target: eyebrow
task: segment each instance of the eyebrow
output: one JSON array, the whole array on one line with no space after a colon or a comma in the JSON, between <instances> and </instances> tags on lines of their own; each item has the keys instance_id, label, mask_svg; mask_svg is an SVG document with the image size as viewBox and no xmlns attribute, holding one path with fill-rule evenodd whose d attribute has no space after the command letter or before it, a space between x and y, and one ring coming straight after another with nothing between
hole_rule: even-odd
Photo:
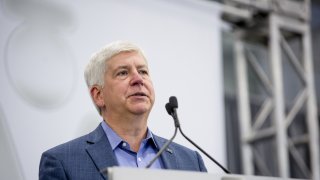
<instances>
[{"instance_id":1,"label":"eyebrow","mask_svg":"<svg viewBox=\"0 0 320 180\"><path fill-rule=\"evenodd\" d=\"M137 67L138 69L143 68L147 68L148 70L148 66L146 65L138 65Z\"/></svg>"},{"instance_id":2,"label":"eyebrow","mask_svg":"<svg viewBox=\"0 0 320 180\"><path fill-rule=\"evenodd\" d=\"M121 65L117 67L116 66L115 70L120 69L127 69L128 67L128 65Z\"/></svg>"},{"instance_id":3,"label":"eyebrow","mask_svg":"<svg viewBox=\"0 0 320 180\"><path fill-rule=\"evenodd\" d=\"M127 69L130 67L127 65L121 65L117 67L116 66L115 70L120 69ZM146 65L138 65L137 68L139 69L143 68L147 68L148 70L148 66Z\"/></svg>"}]
</instances>

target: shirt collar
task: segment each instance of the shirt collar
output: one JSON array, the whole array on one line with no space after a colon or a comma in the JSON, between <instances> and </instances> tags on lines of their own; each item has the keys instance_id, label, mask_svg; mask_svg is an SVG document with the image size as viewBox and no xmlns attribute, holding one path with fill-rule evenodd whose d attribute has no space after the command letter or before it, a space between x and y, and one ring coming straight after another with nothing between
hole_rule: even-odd
<instances>
[{"instance_id":1,"label":"shirt collar","mask_svg":"<svg viewBox=\"0 0 320 180\"><path fill-rule=\"evenodd\" d=\"M120 143L125 142L115 131L113 131L109 125L104 121L103 122L102 120L101 125L109 141L112 148L113 151ZM147 131L147 135L145 139L142 141L146 141L151 144L158 149L158 147L156 143L155 142L152 132L151 132L148 127Z\"/></svg>"}]
</instances>

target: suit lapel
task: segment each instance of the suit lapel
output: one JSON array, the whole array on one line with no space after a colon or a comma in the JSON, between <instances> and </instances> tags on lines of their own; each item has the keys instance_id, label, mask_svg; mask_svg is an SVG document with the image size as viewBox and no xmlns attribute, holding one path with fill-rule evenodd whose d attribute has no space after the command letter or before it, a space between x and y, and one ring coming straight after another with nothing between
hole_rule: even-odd
<instances>
[{"instance_id":1,"label":"suit lapel","mask_svg":"<svg viewBox=\"0 0 320 180\"><path fill-rule=\"evenodd\" d=\"M161 156L160 156L163 163L165 169L177 169L179 168L177 164L176 158L174 153L175 153L170 144L167 149L163 152ZM160 150L166 142L167 140L164 139L155 135L153 135L154 138L156 143L159 148Z\"/></svg>"},{"instance_id":2,"label":"suit lapel","mask_svg":"<svg viewBox=\"0 0 320 180\"><path fill-rule=\"evenodd\" d=\"M118 163L112 149L107 137L104 132L103 129L99 123L99 126L91 133L90 134L88 138L87 143L88 144L86 150L89 155L101 174L108 167L116 166L119 164Z\"/></svg>"}]
</instances>

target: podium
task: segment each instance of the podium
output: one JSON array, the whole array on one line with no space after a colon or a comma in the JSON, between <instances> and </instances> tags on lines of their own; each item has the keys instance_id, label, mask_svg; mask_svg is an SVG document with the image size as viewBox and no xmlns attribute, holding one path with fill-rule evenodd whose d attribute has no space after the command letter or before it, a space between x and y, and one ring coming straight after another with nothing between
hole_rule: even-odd
<instances>
[{"instance_id":1,"label":"podium","mask_svg":"<svg viewBox=\"0 0 320 180\"><path fill-rule=\"evenodd\" d=\"M275 177L255 176L238 175L222 174L215 174L199 172L187 171L170 170L150 169L133 168L117 167L107 168L106 175L109 180L146 180L150 179L155 180L297 180L299 179L282 178Z\"/></svg>"}]
</instances>

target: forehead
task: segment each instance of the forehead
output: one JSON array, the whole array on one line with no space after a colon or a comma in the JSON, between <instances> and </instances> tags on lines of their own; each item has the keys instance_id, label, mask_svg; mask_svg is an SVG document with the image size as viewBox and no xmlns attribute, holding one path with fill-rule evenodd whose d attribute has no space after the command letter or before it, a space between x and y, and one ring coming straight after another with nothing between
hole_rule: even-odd
<instances>
[{"instance_id":1,"label":"forehead","mask_svg":"<svg viewBox=\"0 0 320 180\"><path fill-rule=\"evenodd\" d=\"M130 65L141 66L147 66L147 62L143 55L141 53L133 51L129 51L131 52L122 52L114 56L108 60L106 64L108 69L112 69L116 68L120 66L126 66Z\"/></svg>"}]
</instances>

